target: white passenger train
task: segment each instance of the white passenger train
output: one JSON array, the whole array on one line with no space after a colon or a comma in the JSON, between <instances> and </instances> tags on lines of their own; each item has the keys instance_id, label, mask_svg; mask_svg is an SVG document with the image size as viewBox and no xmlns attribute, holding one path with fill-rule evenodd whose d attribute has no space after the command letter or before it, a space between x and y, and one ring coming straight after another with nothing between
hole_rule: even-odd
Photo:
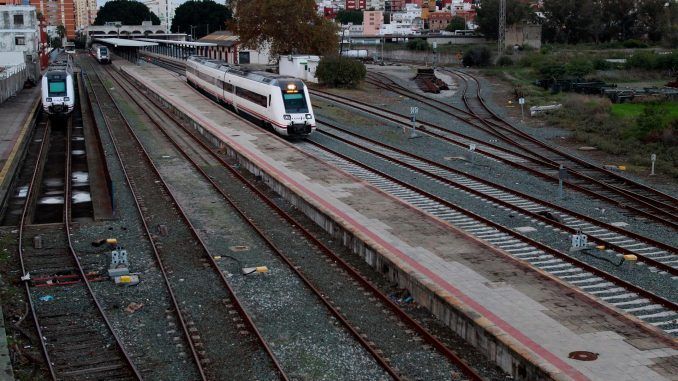
<instances>
[{"instance_id":1,"label":"white passenger train","mask_svg":"<svg viewBox=\"0 0 678 381\"><path fill-rule=\"evenodd\" d=\"M90 51L92 56L100 63L104 64L111 63L111 59L108 47L100 44L94 43L91 47Z\"/></svg>"},{"instance_id":2,"label":"white passenger train","mask_svg":"<svg viewBox=\"0 0 678 381\"><path fill-rule=\"evenodd\" d=\"M51 116L62 117L68 116L73 110L75 101L72 56L65 54L61 54L48 68L43 76L41 84L41 92L43 110Z\"/></svg>"},{"instance_id":3,"label":"white passenger train","mask_svg":"<svg viewBox=\"0 0 678 381\"><path fill-rule=\"evenodd\" d=\"M278 133L285 136L303 137L310 134L317 128L308 91L304 83L297 78L287 77L265 72L253 71L247 71L237 66L230 65L223 61L213 60L198 56L192 56L187 59L186 74L188 83L201 90L214 99L231 107L238 111L244 112L270 126Z\"/></svg>"}]
</instances>

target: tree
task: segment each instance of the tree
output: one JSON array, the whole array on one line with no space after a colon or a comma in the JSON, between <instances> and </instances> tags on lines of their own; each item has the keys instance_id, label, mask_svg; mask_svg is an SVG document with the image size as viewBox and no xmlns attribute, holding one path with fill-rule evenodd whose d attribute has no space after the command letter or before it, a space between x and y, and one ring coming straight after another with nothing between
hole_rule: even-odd
<instances>
[{"instance_id":1,"label":"tree","mask_svg":"<svg viewBox=\"0 0 678 381\"><path fill-rule=\"evenodd\" d=\"M466 21L463 17L457 16L456 16L452 18L452 19L445 29L447 31L453 32L457 30L465 30L466 28Z\"/></svg>"},{"instance_id":2,"label":"tree","mask_svg":"<svg viewBox=\"0 0 678 381\"><path fill-rule=\"evenodd\" d=\"M498 37L499 13L499 0L482 0L476 16L476 23L478 26L478 31L482 33L486 38L495 39ZM510 25L529 20L534 16L528 4L519 0L506 0L506 25Z\"/></svg>"},{"instance_id":3,"label":"tree","mask_svg":"<svg viewBox=\"0 0 678 381\"><path fill-rule=\"evenodd\" d=\"M104 7L101 7L94 22L94 25L103 25L107 22L112 22L119 21L124 25L140 25L144 21L151 21L155 25L160 25L160 19L154 13L150 11L148 7L142 3L136 1L124 0L113 0L105 3Z\"/></svg>"},{"instance_id":4,"label":"tree","mask_svg":"<svg viewBox=\"0 0 678 381\"><path fill-rule=\"evenodd\" d=\"M59 24L56 28L56 33L58 34L59 38L63 39L66 35L66 29L63 24Z\"/></svg>"},{"instance_id":5,"label":"tree","mask_svg":"<svg viewBox=\"0 0 678 381\"><path fill-rule=\"evenodd\" d=\"M345 10L343 9L338 11L335 20L341 24L346 24L351 23L355 25L359 25L363 23L363 12L359 10Z\"/></svg>"},{"instance_id":6,"label":"tree","mask_svg":"<svg viewBox=\"0 0 678 381\"><path fill-rule=\"evenodd\" d=\"M191 0L182 4L176 8L174 17L172 22L171 29L174 33L180 31L191 34L191 26L195 27L195 38L200 38L208 34L212 31L225 29L227 21L232 18L232 14L229 8L223 5L210 0Z\"/></svg>"},{"instance_id":7,"label":"tree","mask_svg":"<svg viewBox=\"0 0 678 381\"><path fill-rule=\"evenodd\" d=\"M52 48L60 48L63 46L62 43L62 39L61 39L58 37L54 37L50 40L50 44Z\"/></svg>"},{"instance_id":8,"label":"tree","mask_svg":"<svg viewBox=\"0 0 678 381\"><path fill-rule=\"evenodd\" d=\"M316 75L321 83L334 87L348 87L352 88L357 86L360 81L366 77L366 69L364 64L357 60L344 57L334 56L326 56L321 59L316 70Z\"/></svg>"},{"instance_id":9,"label":"tree","mask_svg":"<svg viewBox=\"0 0 678 381\"><path fill-rule=\"evenodd\" d=\"M324 55L338 51L337 25L333 22L325 19L316 13L315 0L235 0L234 7L236 11L232 26L244 47L255 49L268 45L272 56L284 54L296 54L300 53Z\"/></svg>"}]
</instances>

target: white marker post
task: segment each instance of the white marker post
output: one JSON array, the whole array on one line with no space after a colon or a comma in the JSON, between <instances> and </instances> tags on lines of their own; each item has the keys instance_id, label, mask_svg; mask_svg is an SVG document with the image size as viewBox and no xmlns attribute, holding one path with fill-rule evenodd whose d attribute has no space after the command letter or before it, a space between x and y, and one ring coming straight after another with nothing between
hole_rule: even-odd
<instances>
[{"instance_id":1,"label":"white marker post","mask_svg":"<svg viewBox=\"0 0 678 381\"><path fill-rule=\"evenodd\" d=\"M475 156L476 144L471 143L470 145L469 143L469 148L471 159L471 163L473 167L475 163Z\"/></svg>"},{"instance_id":2,"label":"white marker post","mask_svg":"<svg viewBox=\"0 0 678 381\"><path fill-rule=\"evenodd\" d=\"M525 99L524 97L520 97L519 99L519 103L521 108L521 123L524 119L524 109Z\"/></svg>"},{"instance_id":3,"label":"white marker post","mask_svg":"<svg viewBox=\"0 0 678 381\"><path fill-rule=\"evenodd\" d=\"M651 154L651 171L650 175L653 176L655 175L655 166L656 158L657 158L656 154Z\"/></svg>"},{"instance_id":4,"label":"white marker post","mask_svg":"<svg viewBox=\"0 0 678 381\"><path fill-rule=\"evenodd\" d=\"M413 107L410 107L410 110L412 125L411 133L409 138L414 138L419 137L416 133L416 117L418 113L419 109L419 108L415 106L411 106Z\"/></svg>"}]
</instances>

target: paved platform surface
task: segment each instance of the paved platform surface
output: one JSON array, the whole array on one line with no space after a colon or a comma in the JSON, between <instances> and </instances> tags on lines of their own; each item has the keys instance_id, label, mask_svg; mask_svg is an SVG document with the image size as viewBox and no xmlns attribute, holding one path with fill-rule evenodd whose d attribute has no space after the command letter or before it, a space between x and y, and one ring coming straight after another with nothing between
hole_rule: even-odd
<instances>
[{"instance_id":1,"label":"paved platform surface","mask_svg":"<svg viewBox=\"0 0 678 381\"><path fill-rule=\"evenodd\" d=\"M435 218L418 211L336 168L298 150L293 145L239 119L199 94L174 74L151 65L133 66L118 61L117 65L190 117L252 162L329 216L409 274L425 287L471 318L487 332L555 379L622 381L627 380L678 380L678 353L676 341L661 333L594 301L590 298L552 278L517 261ZM597 361L577 361L567 357L572 351L587 351L598 353Z\"/></svg>"},{"instance_id":2,"label":"paved platform surface","mask_svg":"<svg viewBox=\"0 0 678 381\"><path fill-rule=\"evenodd\" d=\"M24 144L31 126L32 112L38 105L40 101L40 86L20 91L15 97L9 99L0 105L0 202L5 199L13 175L19 161ZM14 380L4 323L2 312L0 310L0 380Z\"/></svg>"}]
</instances>

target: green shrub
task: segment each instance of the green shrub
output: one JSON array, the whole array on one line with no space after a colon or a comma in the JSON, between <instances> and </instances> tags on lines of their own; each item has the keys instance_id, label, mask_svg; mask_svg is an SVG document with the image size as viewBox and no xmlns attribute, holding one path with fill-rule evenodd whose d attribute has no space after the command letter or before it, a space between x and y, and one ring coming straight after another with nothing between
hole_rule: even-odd
<instances>
[{"instance_id":1,"label":"green shrub","mask_svg":"<svg viewBox=\"0 0 678 381\"><path fill-rule=\"evenodd\" d=\"M627 60L626 68L638 68L642 69L651 70L656 68L657 55L652 52L643 51L641 52L636 52L631 56Z\"/></svg>"},{"instance_id":2,"label":"green shrub","mask_svg":"<svg viewBox=\"0 0 678 381\"><path fill-rule=\"evenodd\" d=\"M624 48L647 48L648 46L647 44L641 41L634 39L625 40L622 44Z\"/></svg>"},{"instance_id":3,"label":"green shrub","mask_svg":"<svg viewBox=\"0 0 678 381\"><path fill-rule=\"evenodd\" d=\"M566 73L567 75L579 78L583 77L592 72L594 69L592 62L586 59L574 59L567 63L565 66Z\"/></svg>"},{"instance_id":4,"label":"green shrub","mask_svg":"<svg viewBox=\"0 0 678 381\"><path fill-rule=\"evenodd\" d=\"M320 82L331 87L348 87L352 88L357 86L361 80L365 79L366 73L366 69L364 64L357 60L344 57L332 56L325 56L320 60L316 71L316 75Z\"/></svg>"},{"instance_id":5,"label":"green shrub","mask_svg":"<svg viewBox=\"0 0 678 381\"><path fill-rule=\"evenodd\" d=\"M594 70L608 70L612 68L612 67L611 63L603 59L596 59L592 62Z\"/></svg>"},{"instance_id":6,"label":"green shrub","mask_svg":"<svg viewBox=\"0 0 678 381\"><path fill-rule=\"evenodd\" d=\"M481 47L475 47L468 50L463 54L462 62L464 66L480 66L482 67L490 65L492 53L487 47L483 46Z\"/></svg>"},{"instance_id":7,"label":"green shrub","mask_svg":"<svg viewBox=\"0 0 678 381\"><path fill-rule=\"evenodd\" d=\"M409 50L414 50L425 51L430 49L430 46L427 41L424 40L419 38L415 38L408 41L406 45Z\"/></svg>"},{"instance_id":8,"label":"green shrub","mask_svg":"<svg viewBox=\"0 0 678 381\"><path fill-rule=\"evenodd\" d=\"M510 57L503 55L505 56L501 56L497 62L497 65L500 66L511 66L515 63L513 61Z\"/></svg>"},{"instance_id":9,"label":"green shrub","mask_svg":"<svg viewBox=\"0 0 678 381\"><path fill-rule=\"evenodd\" d=\"M567 72L566 68L564 64L550 61L547 61L540 64L537 69L539 73L542 78L555 79L560 79L564 78Z\"/></svg>"}]
</instances>

